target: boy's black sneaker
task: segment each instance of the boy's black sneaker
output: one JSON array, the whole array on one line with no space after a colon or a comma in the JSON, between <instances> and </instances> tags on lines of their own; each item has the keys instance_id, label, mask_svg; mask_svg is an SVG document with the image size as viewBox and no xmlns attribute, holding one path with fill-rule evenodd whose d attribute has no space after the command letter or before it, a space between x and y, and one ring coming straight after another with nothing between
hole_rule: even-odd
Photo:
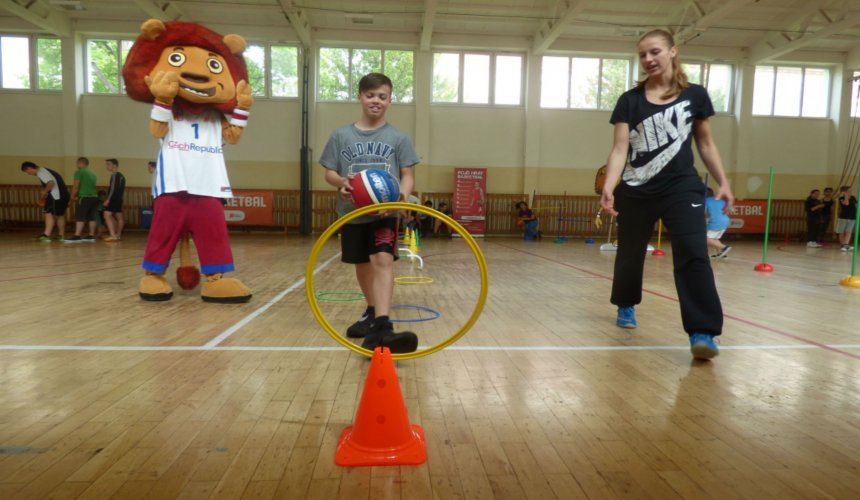
<instances>
[{"instance_id":1,"label":"boy's black sneaker","mask_svg":"<svg viewBox=\"0 0 860 500\"><path fill-rule=\"evenodd\" d=\"M373 350L377 347L388 347L392 354L416 352L418 345L418 341L416 333L405 331L407 332L394 333L392 324L389 322L385 324L377 324L373 326L364 338L361 347L369 350Z\"/></svg>"},{"instance_id":2,"label":"boy's black sneaker","mask_svg":"<svg viewBox=\"0 0 860 500\"><path fill-rule=\"evenodd\" d=\"M365 338L369 332L370 333L374 319L368 315L364 315L361 319L350 326L346 331L347 337L350 338Z\"/></svg>"}]
</instances>

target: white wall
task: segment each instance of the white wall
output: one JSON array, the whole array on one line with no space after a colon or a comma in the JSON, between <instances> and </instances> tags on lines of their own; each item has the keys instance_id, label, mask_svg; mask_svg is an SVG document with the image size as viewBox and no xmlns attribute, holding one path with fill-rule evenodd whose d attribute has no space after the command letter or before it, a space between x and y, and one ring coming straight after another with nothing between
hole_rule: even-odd
<instances>
[{"instance_id":1,"label":"white wall","mask_svg":"<svg viewBox=\"0 0 860 500\"><path fill-rule=\"evenodd\" d=\"M47 93L35 94L28 92L10 92L0 92L0 108L4 117L0 122L0 156L31 156L63 156L62 97L61 93Z\"/></svg>"}]
</instances>

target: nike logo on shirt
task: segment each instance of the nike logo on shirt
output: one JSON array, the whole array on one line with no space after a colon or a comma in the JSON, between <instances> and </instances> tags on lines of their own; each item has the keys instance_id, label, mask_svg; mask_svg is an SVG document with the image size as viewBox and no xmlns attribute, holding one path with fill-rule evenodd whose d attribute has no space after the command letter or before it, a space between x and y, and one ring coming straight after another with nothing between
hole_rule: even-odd
<instances>
[{"instance_id":1,"label":"nike logo on shirt","mask_svg":"<svg viewBox=\"0 0 860 500\"><path fill-rule=\"evenodd\" d=\"M695 204L691 203L691 206L695 208L698 207L702 206L702 204Z\"/></svg>"},{"instance_id":2,"label":"nike logo on shirt","mask_svg":"<svg viewBox=\"0 0 860 500\"><path fill-rule=\"evenodd\" d=\"M688 108L691 104L690 100L685 100L672 106L645 119L630 131L630 152L627 164L622 176L624 181L629 185L634 186L642 185L658 174L677 154L692 131L692 115ZM656 151L665 148L647 163L637 168L632 168L631 163L639 156Z\"/></svg>"}]
</instances>

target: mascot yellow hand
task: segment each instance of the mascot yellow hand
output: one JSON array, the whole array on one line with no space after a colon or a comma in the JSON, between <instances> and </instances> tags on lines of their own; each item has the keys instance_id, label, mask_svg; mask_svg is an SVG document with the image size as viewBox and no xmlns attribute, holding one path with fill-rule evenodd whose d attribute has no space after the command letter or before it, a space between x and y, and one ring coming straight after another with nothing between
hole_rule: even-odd
<instances>
[{"instance_id":1,"label":"mascot yellow hand","mask_svg":"<svg viewBox=\"0 0 860 500\"><path fill-rule=\"evenodd\" d=\"M150 91L157 101L169 106L173 104L174 99L177 95L179 91L179 82L178 75L174 72L159 71L152 76L145 76L144 80Z\"/></svg>"},{"instance_id":2,"label":"mascot yellow hand","mask_svg":"<svg viewBox=\"0 0 860 500\"><path fill-rule=\"evenodd\" d=\"M237 107L244 110L249 110L253 103L252 89L248 83L244 80L240 80L236 87L236 91Z\"/></svg>"}]
</instances>

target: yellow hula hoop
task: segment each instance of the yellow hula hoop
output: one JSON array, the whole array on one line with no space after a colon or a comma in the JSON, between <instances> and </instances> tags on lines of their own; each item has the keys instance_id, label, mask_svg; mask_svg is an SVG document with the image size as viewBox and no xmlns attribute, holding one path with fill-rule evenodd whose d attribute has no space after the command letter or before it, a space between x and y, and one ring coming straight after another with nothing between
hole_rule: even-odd
<instances>
[{"instance_id":1,"label":"yellow hula hoop","mask_svg":"<svg viewBox=\"0 0 860 500\"><path fill-rule=\"evenodd\" d=\"M394 283L401 285L412 285L429 284L434 282L433 278L429 277L421 276L401 276L394 278Z\"/></svg>"},{"instance_id":2,"label":"yellow hula hoop","mask_svg":"<svg viewBox=\"0 0 860 500\"><path fill-rule=\"evenodd\" d=\"M476 241L458 222L446 215L426 206L401 202L395 202L367 206L355 210L338 219L324 231L312 248L306 268L305 281L306 296L314 316L319 324L336 342L355 352L371 358L374 352L354 344L341 335L328 321L322 313L313 286L314 272L319 255L324 245L333 234L345 224L361 216L384 210L397 210L416 211L440 219L460 235L473 252L480 273L481 285L479 296L472 314L460 329L446 340L428 348L405 354L393 354L392 358L396 360L416 359L440 351L458 340L472 327L479 317L485 304L488 291L488 273L485 258Z\"/></svg>"}]
</instances>

